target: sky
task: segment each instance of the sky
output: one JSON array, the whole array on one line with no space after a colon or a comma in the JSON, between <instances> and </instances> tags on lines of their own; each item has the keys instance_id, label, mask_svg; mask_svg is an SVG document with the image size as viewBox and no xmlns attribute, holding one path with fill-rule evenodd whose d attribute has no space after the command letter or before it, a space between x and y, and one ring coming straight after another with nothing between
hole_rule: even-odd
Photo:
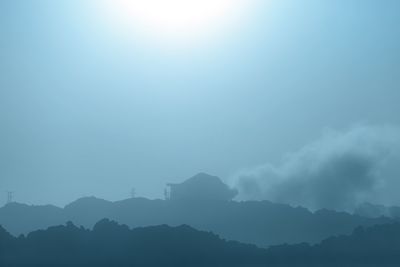
<instances>
[{"instance_id":1,"label":"sky","mask_svg":"<svg viewBox=\"0 0 400 267\"><path fill-rule=\"evenodd\" d=\"M390 178L399 174L394 164L385 166L388 161L396 162L398 127L400 123L400 54L398 49L400 45L400 2L396 0L266 0L251 0L229 19L226 14L200 31L191 28L178 36L167 36L160 28L156 31L134 20L124 21L94 0L2 0L0 4L0 202L6 191L14 191L16 200L23 203L64 205L80 197L93 195L110 200L127 199L133 186L138 196L161 199L166 182L179 182L200 172L210 173L241 189L243 199L270 199L282 202L313 207L347 208L361 199L400 205L400 200L383 196L397 183L394 178L382 183L382 173L390 169ZM321 200L321 189L330 190L331 186L319 186L330 176L340 176L352 181L366 178L370 182L350 183L345 203L338 201L334 190L341 191L343 181L336 182L330 200ZM332 172L316 171L309 166L321 166L322 171L333 160L333 167L342 170L337 162L355 154L361 157L345 161L345 171ZM301 178L292 174L298 163L303 166ZM292 196L293 188L304 188L302 195ZM336 151L329 145L338 143L346 147ZM307 186L310 180L317 181L311 189ZM328 160L320 163L321 154Z\"/></svg>"}]
</instances>

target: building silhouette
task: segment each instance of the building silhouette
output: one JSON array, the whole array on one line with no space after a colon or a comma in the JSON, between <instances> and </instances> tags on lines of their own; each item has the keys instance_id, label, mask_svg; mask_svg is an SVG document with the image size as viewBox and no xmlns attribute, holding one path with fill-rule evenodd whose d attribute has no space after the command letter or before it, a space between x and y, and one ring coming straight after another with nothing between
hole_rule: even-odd
<instances>
[{"instance_id":1,"label":"building silhouette","mask_svg":"<svg viewBox=\"0 0 400 267\"><path fill-rule=\"evenodd\" d=\"M200 173L181 183L168 183L166 188L165 195L166 199L173 200L189 200L212 201L229 201L233 199L237 194L237 190L229 188L228 186L221 181L218 177L209 175L204 173Z\"/></svg>"}]
</instances>

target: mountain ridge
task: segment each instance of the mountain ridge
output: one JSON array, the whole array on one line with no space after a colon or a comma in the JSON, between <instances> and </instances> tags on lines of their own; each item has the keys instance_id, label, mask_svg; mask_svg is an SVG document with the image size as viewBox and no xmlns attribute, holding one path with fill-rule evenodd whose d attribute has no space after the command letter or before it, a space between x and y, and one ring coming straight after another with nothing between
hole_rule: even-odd
<instances>
[{"instance_id":1,"label":"mountain ridge","mask_svg":"<svg viewBox=\"0 0 400 267\"><path fill-rule=\"evenodd\" d=\"M313 212L301 207L293 207L283 204L278 204L267 201L248 201L244 202L228 201L204 202L189 202L165 200L151 200L143 198L133 198L113 202L92 197L79 199L62 208L49 205L43 206L31 206L23 204L12 203L0 209L0 224L4 225L13 235L25 234L29 232L70 221L91 229L96 222L104 218L108 218L133 227L141 227L164 224L173 226L187 224L197 229L215 232L225 238L253 244L263 247L284 243L290 244L302 242L316 243L329 236L339 234L349 234L356 226L368 226L387 223L393 221L388 218L367 218L342 212L323 210ZM243 228L246 231L238 231Z\"/></svg>"},{"instance_id":2,"label":"mountain ridge","mask_svg":"<svg viewBox=\"0 0 400 267\"><path fill-rule=\"evenodd\" d=\"M92 230L78 227L71 222L32 232L25 236L13 237L0 225L0 266L16 267L23 266L69 266L176 266L254 266L367 266L371 267L384 266L398 266L400 262L400 223L393 223L368 227L357 227L348 235L332 236L316 244L301 243L291 245L285 244L271 247L267 249L248 244L224 239L212 232L201 231L187 225L181 225L173 227L165 225L142 227L131 229L127 226L108 219L102 219L94 225Z\"/></svg>"}]
</instances>

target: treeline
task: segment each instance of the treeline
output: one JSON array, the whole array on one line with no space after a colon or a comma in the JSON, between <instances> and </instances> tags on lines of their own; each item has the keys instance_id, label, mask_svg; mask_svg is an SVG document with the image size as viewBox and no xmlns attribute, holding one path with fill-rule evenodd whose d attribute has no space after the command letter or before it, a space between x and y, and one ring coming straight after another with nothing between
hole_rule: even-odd
<instances>
[{"instance_id":1,"label":"treeline","mask_svg":"<svg viewBox=\"0 0 400 267\"><path fill-rule=\"evenodd\" d=\"M25 236L14 238L0 227L0 266L39 266L95 266L176 266L243 266L249 263L261 263L265 261L265 251L253 245L246 245L235 242L228 242L211 233L198 231L188 226L170 227L166 225L142 228L138 228L131 230L126 226L105 219L97 223L92 231L68 223L64 226L51 227L46 230L35 231Z\"/></svg>"},{"instance_id":2,"label":"treeline","mask_svg":"<svg viewBox=\"0 0 400 267\"><path fill-rule=\"evenodd\" d=\"M300 244L275 246L268 249L262 249L255 246L224 240L213 233L198 231L188 226L170 227L166 225L132 229L108 220L102 220L96 224L92 231L68 223L63 226L52 227L46 230L35 231L26 236L14 237L0 227L0 266L14 267L27 266L72 266L76 267L85 266L183 266L315 266L400 266L400 224L392 224L382 225L366 228L359 227L350 235L329 238L317 245Z\"/></svg>"}]
</instances>

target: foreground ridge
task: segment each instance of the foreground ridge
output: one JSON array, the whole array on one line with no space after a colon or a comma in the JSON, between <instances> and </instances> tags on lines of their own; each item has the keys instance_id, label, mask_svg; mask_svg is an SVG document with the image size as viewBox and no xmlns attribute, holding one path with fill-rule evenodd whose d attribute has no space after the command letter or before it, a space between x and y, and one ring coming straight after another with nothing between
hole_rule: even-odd
<instances>
[{"instance_id":1,"label":"foreground ridge","mask_svg":"<svg viewBox=\"0 0 400 267\"><path fill-rule=\"evenodd\" d=\"M7 232L4 228L0 227L0 266L135 266L309 266L398 266L400 262L400 224L396 223L384 225L379 225L368 228L359 227L355 229L351 235L331 237L316 245L303 244L274 246L266 249L233 241L227 241L210 232L199 231L187 225L172 227L164 225L132 229L125 225L122 225L104 218L91 230L76 226L69 221L66 225L51 227L47 229L33 232L26 236L14 237Z\"/></svg>"}]
</instances>

